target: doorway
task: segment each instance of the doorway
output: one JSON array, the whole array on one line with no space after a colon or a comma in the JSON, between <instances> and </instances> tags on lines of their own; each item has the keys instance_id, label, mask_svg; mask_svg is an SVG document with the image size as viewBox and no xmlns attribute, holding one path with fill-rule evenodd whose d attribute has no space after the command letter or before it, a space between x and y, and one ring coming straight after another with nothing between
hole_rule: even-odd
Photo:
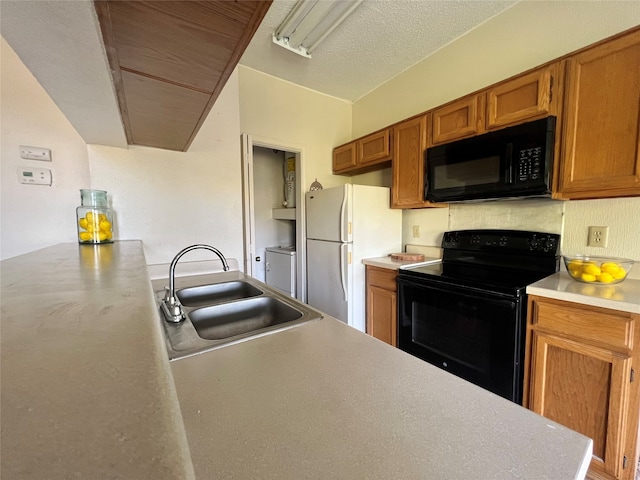
<instances>
[{"instance_id":1,"label":"doorway","mask_svg":"<svg viewBox=\"0 0 640 480\"><path fill-rule=\"evenodd\" d=\"M281 279L277 283L271 283L276 276L274 259L278 259L278 270L282 270L282 255L276 255L275 252L282 253L290 246L295 253L291 258L294 297L302 301L306 301L306 250L304 242L304 216L302 184L302 150L299 146L288 145L243 134L242 139L243 171L243 204L245 250L244 265L245 273L259 280L281 289Z\"/></svg>"}]
</instances>

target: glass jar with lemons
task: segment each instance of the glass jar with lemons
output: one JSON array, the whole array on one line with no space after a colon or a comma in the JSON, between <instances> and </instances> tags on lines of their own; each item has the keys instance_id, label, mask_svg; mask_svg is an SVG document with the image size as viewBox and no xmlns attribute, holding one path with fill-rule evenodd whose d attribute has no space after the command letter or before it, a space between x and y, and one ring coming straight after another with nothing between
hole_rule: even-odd
<instances>
[{"instance_id":1,"label":"glass jar with lemons","mask_svg":"<svg viewBox=\"0 0 640 480\"><path fill-rule=\"evenodd\" d=\"M113 243L113 211L108 207L107 200L107 192L101 190L81 189L81 205L76 209L78 238L79 243L84 244L90 244Z\"/></svg>"}]
</instances>

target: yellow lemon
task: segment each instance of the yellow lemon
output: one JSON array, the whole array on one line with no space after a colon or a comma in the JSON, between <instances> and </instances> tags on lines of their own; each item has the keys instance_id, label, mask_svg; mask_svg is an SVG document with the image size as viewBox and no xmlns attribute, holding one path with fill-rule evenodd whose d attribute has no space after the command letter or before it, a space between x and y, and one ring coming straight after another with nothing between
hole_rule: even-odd
<instances>
[{"instance_id":1,"label":"yellow lemon","mask_svg":"<svg viewBox=\"0 0 640 480\"><path fill-rule=\"evenodd\" d=\"M111 231L107 231L109 232L105 232L106 236L107 241L108 240L112 239L113 235Z\"/></svg>"},{"instance_id":2,"label":"yellow lemon","mask_svg":"<svg viewBox=\"0 0 640 480\"><path fill-rule=\"evenodd\" d=\"M621 265L615 262L605 262L601 264L601 269L610 273L614 272L621 268Z\"/></svg>"},{"instance_id":3,"label":"yellow lemon","mask_svg":"<svg viewBox=\"0 0 640 480\"><path fill-rule=\"evenodd\" d=\"M107 233L103 231L101 231L98 233L98 237L100 241L104 241L107 240Z\"/></svg>"},{"instance_id":4,"label":"yellow lemon","mask_svg":"<svg viewBox=\"0 0 640 480\"><path fill-rule=\"evenodd\" d=\"M100 213L98 216L98 220L99 222L103 221L107 221L108 219L106 215L107 214Z\"/></svg>"},{"instance_id":5,"label":"yellow lemon","mask_svg":"<svg viewBox=\"0 0 640 480\"><path fill-rule=\"evenodd\" d=\"M111 231L111 227L112 227L111 223L107 220L106 219L99 222L99 229L102 231L107 232Z\"/></svg>"},{"instance_id":6,"label":"yellow lemon","mask_svg":"<svg viewBox=\"0 0 640 480\"><path fill-rule=\"evenodd\" d=\"M87 225L88 222L87 222L86 218L81 218L78 223L81 228L86 229Z\"/></svg>"},{"instance_id":7,"label":"yellow lemon","mask_svg":"<svg viewBox=\"0 0 640 480\"><path fill-rule=\"evenodd\" d=\"M92 239L92 234L88 232L80 232L79 235L79 239L84 242L93 240Z\"/></svg>"},{"instance_id":8,"label":"yellow lemon","mask_svg":"<svg viewBox=\"0 0 640 480\"><path fill-rule=\"evenodd\" d=\"M586 274L593 275L591 276L596 276L601 274L601 268L594 264L589 264L584 266L583 272Z\"/></svg>"},{"instance_id":9,"label":"yellow lemon","mask_svg":"<svg viewBox=\"0 0 640 480\"><path fill-rule=\"evenodd\" d=\"M618 271L612 274L613 278L617 280L625 278L627 274L626 270L622 267L620 267Z\"/></svg>"},{"instance_id":10,"label":"yellow lemon","mask_svg":"<svg viewBox=\"0 0 640 480\"><path fill-rule=\"evenodd\" d=\"M584 281L587 282L592 282L596 281L596 276L592 274L586 273L582 273L580 278Z\"/></svg>"},{"instance_id":11,"label":"yellow lemon","mask_svg":"<svg viewBox=\"0 0 640 480\"><path fill-rule=\"evenodd\" d=\"M92 211L88 211L85 215L86 220L90 223L92 223L94 220L94 212Z\"/></svg>"},{"instance_id":12,"label":"yellow lemon","mask_svg":"<svg viewBox=\"0 0 640 480\"><path fill-rule=\"evenodd\" d=\"M614 278L611 274L606 272L602 272L601 274L596 276L597 280L602 283L610 283L614 281Z\"/></svg>"}]
</instances>

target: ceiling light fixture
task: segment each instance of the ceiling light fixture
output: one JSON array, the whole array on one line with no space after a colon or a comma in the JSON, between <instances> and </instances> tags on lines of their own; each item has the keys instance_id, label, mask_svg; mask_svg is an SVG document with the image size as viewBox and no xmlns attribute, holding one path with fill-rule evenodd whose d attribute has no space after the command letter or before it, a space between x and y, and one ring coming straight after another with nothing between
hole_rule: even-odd
<instances>
[{"instance_id":1,"label":"ceiling light fixture","mask_svg":"<svg viewBox=\"0 0 640 480\"><path fill-rule=\"evenodd\" d=\"M273 34L273 42L304 57L311 58L311 53L342 21L358 7L363 0L299 0L292 10Z\"/></svg>"}]
</instances>

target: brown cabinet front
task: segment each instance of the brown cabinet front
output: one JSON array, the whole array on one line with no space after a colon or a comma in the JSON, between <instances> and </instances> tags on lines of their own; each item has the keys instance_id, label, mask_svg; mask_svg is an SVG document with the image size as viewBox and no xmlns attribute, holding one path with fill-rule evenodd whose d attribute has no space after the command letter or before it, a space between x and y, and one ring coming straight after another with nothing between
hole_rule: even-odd
<instances>
[{"instance_id":1,"label":"brown cabinet front","mask_svg":"<svg viewBox=\"0 0 640 480\"><path fill-rule=\"evenodd\" d=\"M560 64L554 64L499 84L487 90L487 129L499 128L557 113L555 106L559 101L553 102L553 87L558 84Z\"/></svg>"},{"instance_id":2,"label":"brown cabinet front","mask_svg":"<svg viewBox=\"0 0 640 480\"><path fill-rule=\"evenodd\" d=\"M366 289L367 302L366 309L366 329L368 334L393 346L397 346L397 316L396 271L370 266L366 266L366 273L367 282Z\"/></svg>"},{"instance_id":3,"label":"brown cabinet front","mask_svg":"<svg viewBox=\"0 0 640 480\"><path fill-rule=\"evenodd\" d=\"M561 172L558 196L562 198L601 198L640 195L640 67L640 30L594 47L569 58L567 62L567 78Z\"/></svg>"},{"instance_id":4,"label":"brown cabinet front","mask_svg":"<svg viewBox=\"0 0 640 480\"><path fill-rule=\"evenodd\" d=\"M636 315L532 296L529 299L529 316L527 330L527 348L526 371L528 375L528 392L524 404L535 412L594 439L593 456L587 478L608 479L634 479L637 461L636 450L638 427L638 386L633 380L633 369L637 368L639 335Z\"/></svg>"},{"instance_id":5,"label":"brown cabinet front","mask_svg":"<svg viewBox=\"0 0 640 480\"><path fill-rule=\"evenodd\" d=\"M427 123L427 116L425 115L403 122L394 127L394 137L392 171L392 186L391 193L392 197L391 206L395 208L417 208L426 206L424 199L424 151L426 147Z\"/></svg>"},{"instance_id":6,"label":"brown cabinet front","mask_svg":"<svg viewBox=\"0 0 640 480\"><path fill-rule=\"evenodd\" d=\"M389 160L391 156L390 145L390 132L388 128L363 138L357 141L358 151L357 165L363 166L377 163Z\"/></svg>"},{"instance_id":7,"label":"brown cabinet front","mask_svg":"<svg viewBox=\"0 0 640 480\"><path fill-rule=\"evenodd\" d=\"M483 121L485 109L485 97L484 93L469 96L456 101L432 111L432 144L436 144L443 143L475 135L484 131L484 125Z\"/></svg>"},{"instance_id":8,"label":"brown cabinet front","mask_svg":"<svg viewBox=\"0 0 640 480\"><path fill-rule=\"evenodd\" d=\"M336 173L343 172L353 168L356 166L357 152L357 146L355 142L351 142L351 143L336 147L333 152L333 172Z\"/></svg>"}]
</instances>

